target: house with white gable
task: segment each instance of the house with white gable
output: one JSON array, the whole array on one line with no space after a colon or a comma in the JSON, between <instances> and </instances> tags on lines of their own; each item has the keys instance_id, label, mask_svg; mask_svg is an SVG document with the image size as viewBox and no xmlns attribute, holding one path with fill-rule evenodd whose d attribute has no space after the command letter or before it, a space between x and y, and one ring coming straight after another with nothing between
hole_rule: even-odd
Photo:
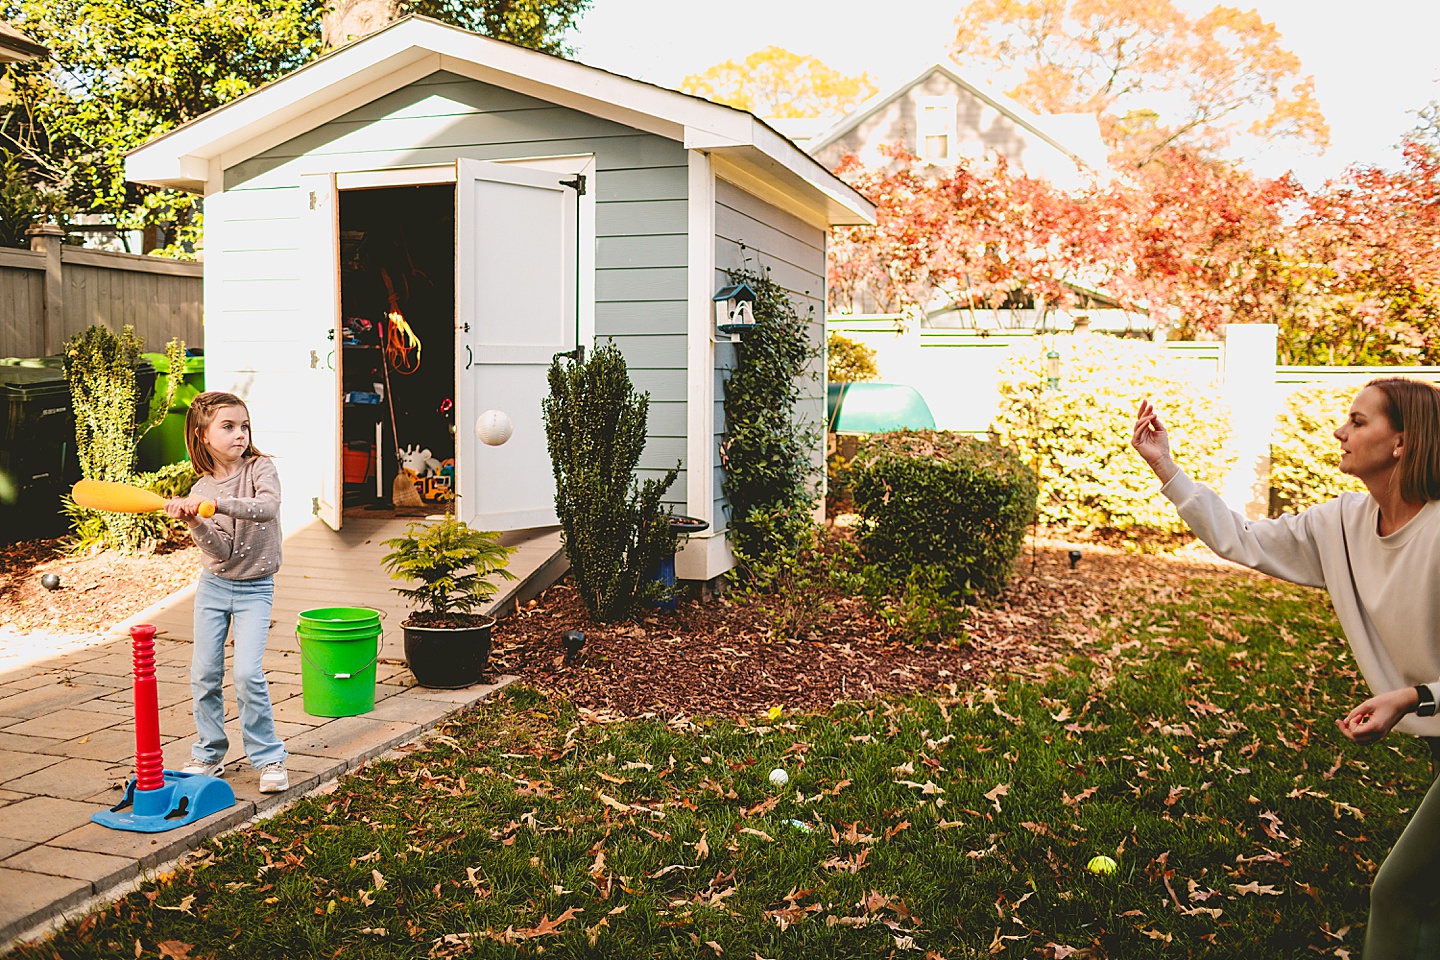
<instances>
[{"instance_id":1,"label":"house with white gable","mask_svg":"<svg viewBox=\"0 0 1440 960\"><path fill-rule=\"evenodd\" d=\"M1036 115L999 91L964 76L959 66L950 60L928 65L910 80L875 95L819 131L795 131L810 134L795 142L831 170L847 155L857 156L867 167L882 167L892 161L879 150L884 145L902 144L925 163L940 166L953 165L962 158L981 162L988 157L1003 156L1011 166L1037 178L1044 178L1063 189L1073 189L1106 172L1106 149L1092 114Z\"/></svg>"},{"instance_id":2,"label":"house with white gable","mask_svg":"<svg viewBox=\"0 0 1440 960\"><path fill-rule=\"evenodd\" d=\"M1106 147L1093 114L1035 114L998 90L966 76L955 62L947 60L929 65L905 82L880 92L839 118L771 121L830 170L848 156L855 156L869 168L883 168L896 162L882 148L901 144L923 164L942 170L964 160L980 164L1002 156L1012 169L1048 181L1062 190L1075 190L1110 175ZM946 328L1032 327L1039 323L1068 329L1074 318L1041 309L1021 290L1001 309L960 309L949 303L937 303L922 320L922 326ZM1072 284L1077 300L1092 329L1145 334L1154 327L1146 315L1116 309L1116 302L1091 285ZM874 303L855 304L856 313L874 312Z\"/></svg>"}]
</instances>

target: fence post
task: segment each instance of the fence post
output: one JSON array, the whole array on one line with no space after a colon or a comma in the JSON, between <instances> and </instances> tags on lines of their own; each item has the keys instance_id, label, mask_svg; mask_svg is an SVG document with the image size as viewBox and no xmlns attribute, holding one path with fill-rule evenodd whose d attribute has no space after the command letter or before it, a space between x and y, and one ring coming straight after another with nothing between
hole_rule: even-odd
<instances>
[{"instance_id":1,"label":"fence post","mask_svg":"<svg viewBox=\"0 0 1440 960\"><path fill-rule=\"evenodd\" d=\"M32 250L45 255L45 288L40 341L43 355L60 353L59 333L64 329L63 280L62 249L65 233L58 225L46 223L38 223L29 227L26 232Z\"/></svg>"},{"instance_id":2,"label":"fence post","mask_svg":"<svg viewBox=\"0 0 1440 960\"><path fill-rule=\"evenodd\" d=\"M1276 412L1275 370L1278 326L1271 324L1228 324L1223 326L1224 346L1222 366L1223 395L1229 407L1233 431L1231 444L1237 458L1220 491L1223 500L1233 509L1252 520L1267 517L1269 508L1270 447Z\"/></svg>"}]
</instances>

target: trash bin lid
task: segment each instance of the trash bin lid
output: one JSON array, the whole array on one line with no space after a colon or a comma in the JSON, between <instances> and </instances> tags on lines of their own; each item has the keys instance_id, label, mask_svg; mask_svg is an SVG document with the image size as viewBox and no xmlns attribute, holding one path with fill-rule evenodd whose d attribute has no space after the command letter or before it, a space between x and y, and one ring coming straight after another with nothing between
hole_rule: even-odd
<instances>
[{"instance_id":1,"label":"trash bin lid","mask_svg":"<svg viewBox=\"0 0 1440 960\"><path fill-rule=\"evenodd\" d=\"M54 393L68 394L69 386L62 369L47 367L23 366L0 366L0 390L12 396L39 396Z\"/></svg>"},{"instance_id":2,"label":"trash bin lid","mask_svg":"<svg viewBox=\"0 0 1440 960\"><path fill-rule=\"evenodd\" d=\"M167 375L169 371L169 362L166 353L147 352L140 354L142 358L150 363L159 375ZM187 376L204 372L204 356L186 354L182 376Z\"/></svg>"},{"instance_id":3,"label":"trash bin lid","mask_svg":"<svg viewBox=\"0 0 1440 960\"><path fill-rule=\"evenodd\" d=\"M827 392L827 416L830 432L864 434L886 432L903 429L935 429L935 421L927 403L916 389L907 385L863 382L859 383L830 383Z\"/></svg>"},{"instance_id":4,"label":"trash bin lid","mask_svg":"<svg viewBox=\"0 0 1440 960\"><path fill-rule=\"evenodd\" d=\"M51 356L25 358L13 357L0 359L0 367L14 367L33 368L56 369L63 370L64 358L60 355L49 355Z\"/></svg>"}]
</instances>

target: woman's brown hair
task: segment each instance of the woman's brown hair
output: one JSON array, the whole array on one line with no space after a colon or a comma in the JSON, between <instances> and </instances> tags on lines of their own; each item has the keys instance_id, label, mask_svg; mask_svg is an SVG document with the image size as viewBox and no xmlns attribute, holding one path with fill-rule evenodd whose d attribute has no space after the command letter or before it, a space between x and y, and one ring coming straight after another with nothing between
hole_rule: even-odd
<instances>
[{"instance_id":1,"label":"woman's brown hair","mask_svg":"<svg viewBox=\"0 0 1440 960\"><path fill-rule=\"evenodd\" d=\"M1400 377L1383 377L1370 380L1365 387L1374 387L1384 395L1384 413L1393 428L1405 435L1397 475L1402 500L1418 504L1440 499L1440 388L1426 381Z\"/></svg>"},{"instance_id":2,"label":"woman's brown hair","mask_svg":"<svg viewBox=\"0 0 1440 960\"><path fill-rule=\"evenodd\" d=\"M212 475L216 467L213 455L203 439L205 432L211 424L219 410L231 406L239 406L248 413L248 408L243 400L231 393L216 391L209 391L197 395L192 400L186 415L185 434L186 444L192 466L199 475ZM252 426L251 441L242 457L265 456L254 446Z\"/></svg>"}]
</instances>

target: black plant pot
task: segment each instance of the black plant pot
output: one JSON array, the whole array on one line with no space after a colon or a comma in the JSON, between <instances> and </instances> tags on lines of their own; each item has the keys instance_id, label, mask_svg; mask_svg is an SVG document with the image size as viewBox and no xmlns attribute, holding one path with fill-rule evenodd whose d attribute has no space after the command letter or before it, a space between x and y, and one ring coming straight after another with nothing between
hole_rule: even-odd
<instances>
[{"instance_id":1,"label":"black plant pot","mask_svg":"<svg viewBox=\"0 0 1440 960\"><path fill-rule=\"evenodd\" d=\"M455 627L435 626L415 626L408 620L402 623L406 660L418 684L428 688L455 689L471 686L479 681L488 664L494 618L486 618L484 623L476 626Z\"/></svg>"}]
</instances>

